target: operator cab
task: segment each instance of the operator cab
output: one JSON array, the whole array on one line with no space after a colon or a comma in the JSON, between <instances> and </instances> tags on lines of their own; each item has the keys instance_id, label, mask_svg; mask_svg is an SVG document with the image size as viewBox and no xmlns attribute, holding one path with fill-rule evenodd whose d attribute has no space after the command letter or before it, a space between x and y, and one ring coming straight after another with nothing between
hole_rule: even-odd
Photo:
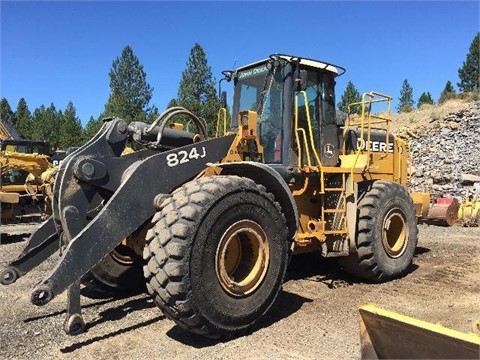
<instances>
[{"instance_id":1,"label":"operator cab","mask_svg":"<svg viewBox=\"0 0 480 360\"><path fill-rule=\"evenodd\" d=\"M238 113L248 110L257 112L259 140L264 149L264 161L277 169L278 165L286 166L297 165L300 158L302 165L306 165L306 157L298 153L303 146L297 146L297 141L303 142L306 138L308 144L314 144L314 151L323 165L334 166L338 164L339 132L336 120L335 97L335 78L346 71L342 67L319 61L287 55L272 55L268 58L240 68L231 73L234 83L234 92L232 124L233 129L238 128ZM296 116L299 122L295 127ZM295 135L295 128L299 129ZM316 165L317 160L311 165Z\"/></svg>"},{"instance_id":2,"label":"operator cab","mask_svg":"<svg viewBox=\"0 0 480 360\"><path fill-rule=\"evenodd\" d=\"M31 154L38 154L51 156L51 149L49 143L46 141L38 140L20 140L4 139L0 141L0 151L3 152ZM17 169L13 169L1 175L1 185L22 185L24 184L29 173L28 171Z\"/></svg>"},{"instance_id":3,"label":"operator cab","mask_svg":"<svg viewBox=\"0 0 480 360\"><path fill-rule=\"evenodd\" d=\"M45 141L27 140L14 140L6 139L4 140L0 140L0 150L3 152L13 152L31 154L35 153L51 156L51 151L49 143Z\"/></svg>"}]
</instances>

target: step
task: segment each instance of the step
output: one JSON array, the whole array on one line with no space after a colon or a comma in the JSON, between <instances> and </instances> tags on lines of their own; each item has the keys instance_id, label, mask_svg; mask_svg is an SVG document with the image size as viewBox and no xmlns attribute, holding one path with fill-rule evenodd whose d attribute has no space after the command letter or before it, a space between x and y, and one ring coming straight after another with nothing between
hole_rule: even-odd
<instances>
[{"instance_id":1,"label":"step","mask_svg":"<svg viewBox=\"0 0 480 360\"><path fill-rule=\"evenodd\" d=\"M346 229L342 230L325 230L324 233L326 235L328 235L333 234L331 235L337 234L339 235L348 234L348 230Z\"/></svg>"},{"instance_id":2,"label":"step","mask_svg":"<svg viewBox=\"0 0 480 360\"><path fill-rule=\"evenodd\" d=\"M346 209L324 209L324 213L346 213Z\"/></svg>"},{"instance_id":3,"label":"step","mask_svg":"<svg viewBox=\"0 0 480 360\"><path fill-rule=\"evenodd\" d=\"M344 188L324 188L324 191L327 192L343 192L347 190Z\"/></svg>"}]
</instances>

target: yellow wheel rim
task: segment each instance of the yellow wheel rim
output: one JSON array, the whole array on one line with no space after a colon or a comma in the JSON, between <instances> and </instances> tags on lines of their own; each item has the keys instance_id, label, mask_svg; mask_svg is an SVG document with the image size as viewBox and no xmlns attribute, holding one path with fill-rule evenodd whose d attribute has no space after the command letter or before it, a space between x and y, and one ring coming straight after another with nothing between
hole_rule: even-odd
<instances>
[{"instance_id":1,"label":"yellow wheel rim","mask_svg":"<svg viewBox=\"0 0 480 360\"><path fill-rule=\"evenodd\" d=\"M122 244L118 246L111 252L111 254L112 258L116 260L117 262L122 264L125 265L133 265L135 261L134 260L131 255L132 252L133 254L133 250L131 250L126 246Z\"/></svg>"},{"instance_id":2,"label":"yellow wheel rim","mask_svg":"<svg viewBox=\"0 0 480 360\"><path fill-rule=\"evenodd\" d=\"M394 209L389 212L385 218L383 225L382 237L383 243L384 248L388 255L393 258L397 258L401 256L405 251L408 240L408 227L404 216L402 212L397 209Z\"/></svg>"},{"instance_id":3,"label":"yellow wheel rim","mask_svg":"<svg viewBox=\"0 0 480 360\"><path fill-rule=\"evenodd\" d=\"M266 235L262 228L256 222L249 220L242 220L229 227L222 237L217 248L216 255L216 274L223 289L229 294L235 296L244 296L249 294L256 290L262 282L268 269L269 259L269 248Z\"/></svg>"}]
</instances>

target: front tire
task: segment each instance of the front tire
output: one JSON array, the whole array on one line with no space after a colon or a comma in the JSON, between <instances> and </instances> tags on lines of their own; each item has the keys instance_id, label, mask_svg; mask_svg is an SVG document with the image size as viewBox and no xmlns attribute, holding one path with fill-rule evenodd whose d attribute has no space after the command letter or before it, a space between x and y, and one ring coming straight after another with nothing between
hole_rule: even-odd
<instances>
[{"instance_id":1,"label":"front tire","mask_svg":"<svg viewBox=\"0 0 480 360\"><path fill-rule=\"evenodd\" d=\"M357 277L374 282L382 282L403 276L406 274L412 262L417 243L418 230L414 204L407 190L399 184L387 181L364 182L359 184L359 196L357 216L356 251L345 258L340 258L339 261L345 271Z\"/></svg>"},{"instance_id":2,"label":"front tire","mask_svg":"<svg viewBox=\"0 0 480 360\"><path fill-rule=\"evenodd\" d=\"M147 244L143 255L148 264L144 268L148 291L165 314L183 328L193 332L213 337L236 335L251 328L272 305L281 287L288 262L289 248L286 221L279 205L269 193L249 179L232 176L216 176L194 180L179 188L164 202L152 221L153 226L147 235Z\"/></svg>"}]
</instances>

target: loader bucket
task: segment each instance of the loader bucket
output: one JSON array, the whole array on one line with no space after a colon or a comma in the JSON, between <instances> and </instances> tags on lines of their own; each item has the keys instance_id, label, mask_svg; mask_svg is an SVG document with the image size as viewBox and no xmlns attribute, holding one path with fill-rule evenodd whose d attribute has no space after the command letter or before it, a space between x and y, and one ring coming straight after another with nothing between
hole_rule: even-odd
<instances>
[{"instance_id":1,"label":"loader bucket","mask_svg":"<svg viewBox=\"0 0 480 360\"><path fill-rule=\"evenodd\" d=\"M460 223L464 226L480 226L480 199L473 200L465 199L460 205L458 212L458 218Z\"/></svg>"},{"instance_id":2,"label":"loader bucket","mask_svg":"<svg viewBox=\"0 0 480 360\"><path fill-rule=\"evenodd\" d=\"M441 326L379 308L372 304L366 304L359 309L360 319L361 359L480 359L480 336L474 333L464 333Z\"/></svg>"},{"instance_id":3,"label":"loader bucket","mask_svg":"<svg viewBox=\"0 0 480 360\"><path fill-rule=\"evenodd\" d=\"M417 218L424 219L428 216L428 212L430 208L431 197L430 193L422 192L410 192L410 195L415 206L415 209Z\"/></svg>"},{"instance_id":4,"label":"loader bucket","mask_svg":"<svg viewBox=\"0 0 480 360\"><path fill-rule=\"evenodd\" d=\"M458 200L454 198L438 198L435 204L431 206L428 212L427 218L428 222L449 226L453 225L457 222L458 218L458 214L459 204Z\"/></svg>"}]
</instances>

